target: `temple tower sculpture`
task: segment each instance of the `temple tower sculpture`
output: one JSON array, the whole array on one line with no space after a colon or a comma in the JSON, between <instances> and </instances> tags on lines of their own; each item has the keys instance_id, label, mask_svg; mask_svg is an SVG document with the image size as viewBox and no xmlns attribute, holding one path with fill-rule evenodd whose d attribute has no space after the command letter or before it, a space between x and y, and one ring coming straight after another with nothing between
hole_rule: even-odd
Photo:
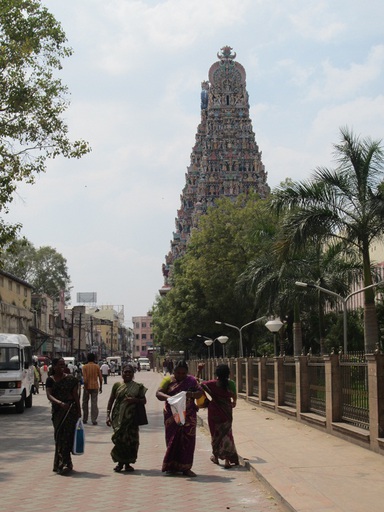
<instances>
[{"instance_id":1,"label":"temple tower sculpture","mask_svg":"<svg viewBox=\"0 0 384 512\"><path fill-rule=\"evenodd\" d=\"M164 291L169 288L169 278L173 262L185 253L187 244L193 228L197 226L198 218L222 196L235 198L240 194L248 194L251 190L264 199L270 191L267 181L267 174L261 159L261 153L256 142L249 113L249 99L246 87L246 72L242 65L235 61L236 55L229 46L224 46L218 54L219 60L212 65L209 71L209 81L202 81L201 102L201 120L198 126L189 166L186 175L186 182L181 195L181 206L177 212L176 227L171 244L171 249L162 268L165 280Z\"/></svg>"}]
</instances>

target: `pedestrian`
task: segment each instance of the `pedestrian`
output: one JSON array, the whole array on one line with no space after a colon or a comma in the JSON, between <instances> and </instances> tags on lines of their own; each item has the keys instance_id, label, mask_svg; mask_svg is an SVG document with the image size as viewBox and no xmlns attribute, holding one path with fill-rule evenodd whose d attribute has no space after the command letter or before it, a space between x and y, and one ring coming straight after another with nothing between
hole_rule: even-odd
<instances>
[{"instance_id":1,"label":"pedestrian","mask_svg":"<svg viewBox=\"0 0 384 512\"><path fill-rule=\"evenodd\" d=\"M105 361L104 361L100 368L102 375L104 383L105 384L107 384L107 379L110 372L110 368L107 362Z\"/></svg>"},{"instance_id":2,"label":"pedestrian","mask_svg":"<svg viewBox=\"0 0 384 512\"><path fill-rule=\"evenodd\" d=\"M139 371L141 371L141 366L139 361L137 361L137 371L141 372Z\"/></svg>"},{"instance_id":3,"label":"pedestrian","mask_svg":"<svg viewBox=\"0 0 384 512\"><path fill-rule=\"evenodd\" d=\"M52 421L54 429L55 450L53 470L59 474L63 475L69 473L73 468L71 457L76 423L81 416L81 412L79 398L77 390L78 382L74 376L65 373L65 361L61 358L55 358L52 362L52 374L46 379L46 394L48 399L52 405Z\"/></svg>"},{"instance_id":4,"label":"pedestrian","mask_svg":"<svg viewBox=\"0 0 384 512\"><path fill-rule=\"evenodd\" d=\"M98 394L102 392L102 375L99 366L95 362L95 353L89 353L87 357L87 363L82 366L83 379L84 383L82 404L83 412L83 423L86 424L88 420L89 410L89 398L91 398L91 420L93 425L97 425L97 420L99 411L98 406Z\"/></svg>"},{"instance_id":5,"label":"pedestrian","mask_svg":"<svg viewBox=\"0 0 384 512\"><path fill-rule=\"evenodd\" d=\"M174 473L181 472L186 476L193 477L197 475L191 470L193 464L193 460L196 441L197 409L194 400L202 396L203 393L195 377L188 374L188 364L183 360L177 362L173 375L164 377L156 393L156 397L161 401L165 401L164 414L164 419L166 443L166 451L162 466L162 472ZM170 406L166 399L176 395L185 391L186 402L185 419L185 424L181 425L176 423Z\"/></svg>"},{"instance_id":6,"label":"pedestrian","mask_svg":"<svg viewBox=\"0 0 384 512\"><path fill-rule=\"evenodd\" d=\"M114 376L115 376L116 369L116 365L115 361L112 360L110 363L110 374Z\"/></svg>"},{"instance_id":7,"label":"pedestrian","mask_svg":"<svg viewBox=\"0 0 384 512\"><path fill-rule=\"evenodd\" d=\"M173 373L174 365L173 361L171 358L167 363L168 371L171 375Z\"/></svg>"},{"instance_id":8,"label":"pedestrian","mask_svg":"<svg viewBox=\"0 0 384 512\"><path fill-rule=\"evenodd\" d=\"M33 362L34 376L34 389L33 393L36 394L36 393L39 394L39 387L41 379L41 375L37 360Z\"/></svg>"},{"instance_id":9,"label":"pedestrian","mask_svg":"<svg viewBox=\"0 0 384 512\"><path fill-rule=\"evenodd\" d=\"M147 389L144 385L133 381L134 373L134 369L132 365L128 364L124 368L122 374L123 382L117 382L113 386L107 407L107 425L112 426L113 430L112 441L114 446L111 452L112 460L117 463L113 471L121 472L125 465L125 471L132 471L135 469L130 465L135 463L137 458L139 445L139 429L136 418L136 404L146 404L146 399L145 394Z\"/></svg>"},{"instance_id":10,"label":"pedestrian","mask_svg":"<svg viewBox=\"0 0 384 512\"><path fill-rule=\"evenodd\" d=\"M225 460L224 467L228 469L239 464L239 460L235 445L232 431L233 413L233 408L236 407L237 397L235 382L229 379L230 370L227 364L219 364L215 371L216 379L201 383L202 388L212 398L208 403L208 421L211 437L212 451L212 455L210 459L214 464L219 464L219 459Z\"/></svg>"},{"instance_id":11,"label":"pedestrian","mask_svg":"<svg viewBox=\"0 0 384 512\"><path fill-rule=\"evenodd\" d=\"M48 365L45 363L43 363L40 368L41 382L43 390L45 389L45 386L48 375Z\"/></svg>"},{"instance_id":12,"label":"pedestrian","mask_svg":"<svg viewBox=\"0 0 384 512\"><path fill-rule=\"evenodd\" d=\"M167 359L164 359L163 363L162 367L163 365L163 375L165 376L167 374L168 370L168 366Z\"/></svg>"}]
</instances>

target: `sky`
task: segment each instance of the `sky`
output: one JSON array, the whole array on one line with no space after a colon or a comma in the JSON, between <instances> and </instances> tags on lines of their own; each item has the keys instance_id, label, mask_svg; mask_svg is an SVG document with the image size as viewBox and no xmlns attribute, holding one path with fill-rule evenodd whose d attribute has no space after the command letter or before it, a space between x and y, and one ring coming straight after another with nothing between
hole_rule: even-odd
<instances>
[{"instance_id":1,"label":"sky","mask_svg":"<svg viewBox=\"0 0 384 512\"><path fill-rule=\"evenodd\" d=\"M124 306L125 325L132 326L132 316L146 315L153 305L163 282L161 267L168 252L200 115L201 82L208 79L208 72L222 46L230 45L237 54L236 60L244 66L253 127L272 190L286 179L307 180L318 166L334 167L333 145L339 141L341 127L347 126L363 138L383 139L384 115L384 2L380 0L316 0L207 0L203 1L179 0L42 0L44 4L62 25L75 55L64 61L60 77L70 90L70 106L64 115L71 139L83 138L91 144L92 152L79 160L56 159L48 163L47 172L37 177L35 185L20 185L5 221L23 224L22 233L37 247L50 245L66 258L72 286L72 306L77 304L76 297L78 292L97 292L97 305Z\"/></svg>"}]
</instances>

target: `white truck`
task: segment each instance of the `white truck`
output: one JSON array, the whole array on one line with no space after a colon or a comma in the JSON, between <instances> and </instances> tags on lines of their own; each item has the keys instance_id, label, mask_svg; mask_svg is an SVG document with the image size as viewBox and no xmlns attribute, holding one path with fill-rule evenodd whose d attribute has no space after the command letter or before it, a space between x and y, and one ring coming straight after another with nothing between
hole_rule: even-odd
<instances>
[{"instance_id":1,"label":"white truck","mask_svg":"<svg viewBox=\"0 0 384 512\"><path fill-rule=\"evenodd\" d=\"M25 335L20 334L0 333L0 405L15 405L17 413L23 413L25 407L28 408L32 407L32 403L34 379L34 371L31 345L28 339Z\"/></svg>"}]
</instances>

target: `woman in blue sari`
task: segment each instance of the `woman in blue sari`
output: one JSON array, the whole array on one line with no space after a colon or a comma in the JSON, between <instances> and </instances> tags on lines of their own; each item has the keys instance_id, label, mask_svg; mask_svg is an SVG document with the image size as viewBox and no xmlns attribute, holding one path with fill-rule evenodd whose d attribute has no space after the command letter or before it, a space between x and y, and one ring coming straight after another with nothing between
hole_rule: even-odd
<instances>
[{"instance_id":1,"label":"woman in blue sari","mask_svg":"<svg viewBox=\"0 0 384 512\"><path fill-rule=\"evenodd\" d=\"M167 447L162 466L162 472L173 473L182 472L185 476L194 477L197 475L191 470L193 464L193 460L196 440L197 410L195 403L195 399L199 398L203 393L195 377L188 375L188 367L185 361L179 361L175 366L173 375L164 377L157 391L156 396L159 400L165 402L164 413L164 418L166 445ZM181 392L186 392L185 424L176 423L171 407L167 400Z\"/></svg>"}]
</instances>

